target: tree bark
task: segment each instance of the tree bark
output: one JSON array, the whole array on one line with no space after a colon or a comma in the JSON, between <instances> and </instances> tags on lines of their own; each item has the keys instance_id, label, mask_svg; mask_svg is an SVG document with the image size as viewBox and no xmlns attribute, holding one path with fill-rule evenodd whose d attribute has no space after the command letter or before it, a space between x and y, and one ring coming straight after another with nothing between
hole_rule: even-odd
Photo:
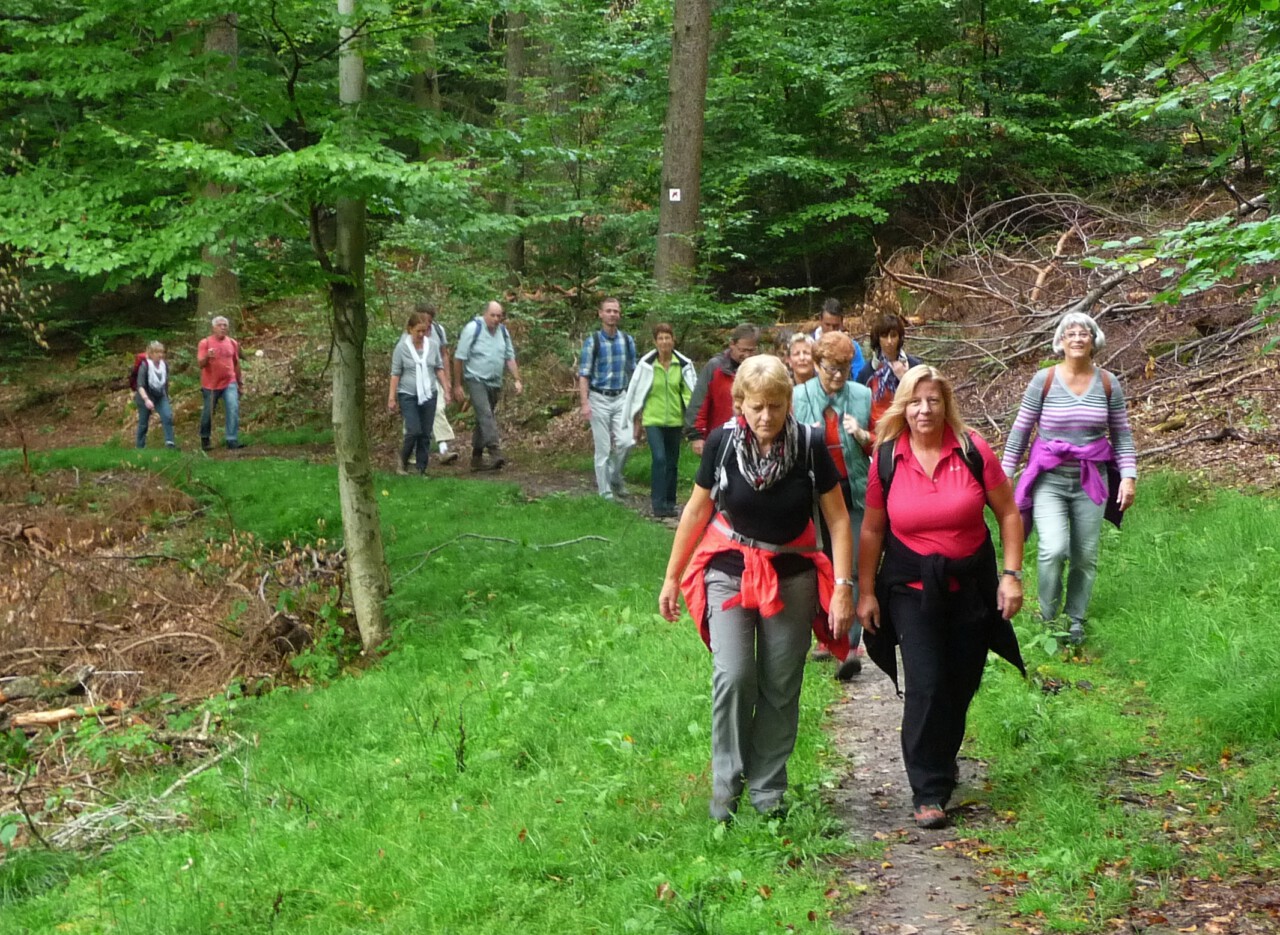
<instances>
[{"instance_id":1,"label":"tree bark","mask_svg":"<svg viewBox=\"0 0 1280 935\"><path fill-rule=\"evenodd\" d=\"M332 385L335 450L350 590L364 651L373 652L388 636L384 605L390 587L373 478L365 416L365 375L364 352L368 328L365 289L366 209L362 199L339 198L336 205L337 239L330 294L333 310L334 365ZM343 27L339 70L340 99L349 119L356 119L353 110L364 98L364 64L349 27ZM355 12L356 0L338 0L338 14L349 19Z\"/></svg>"},{"instance_id":2,"label":"tree bark","mask_svg":"<svg viewBox=\"0 0 1280 935\"><path fill-rule=\"evenodd\" d=\"M507 14L505 33L505 61L507 76L505 97L507 108L507 120L517 125L524 101L524 82L528 67L526 37L528 15L521 11L512 11ZM506 252L508 269L512 283L517 284L526 267L525 241L523 232L517 232L508 240ZM525 173L524 161L517 156L514 167L514 176L503 196L502 210L506 215L519 216L520 208L516 193L523 181Z\"/></svg>"},{"instance_id":3,"label":"tree bark","mask_svg":"<svg viewBox=\"0 0 1280 935\"><path fill-rule=\"evenodd\" d=\"M654 273L657 284L663 288L679 288L691 284L696 270L696 239L699 222L700 181L711 26L711 0L675 0L672 58L669 74L669 99L664 135L662 180L659 196L659 224Z\"/></svg>"},{"instance_id":4,"label":"tree bark","mask_svg":"<svg viewBox=\"0 0 1280 935\"><path fill-rule=\"evenodd\" d=\"M203 261L212 267L212 272L201 274L197 294L197 317L205 322L217 315L229 316L240 309L241 297L239 279L234 271L235 241L231 240L224 243L203 245L201 252ZM206 53L218 53L226 57L226 69L234 72L238 63L238 14L227 13L220 16L207 28L204 45ZM231 190L209 182L204 188L203 198L218 199ZM225 126L214 121L205 130L211 142L225 137Z\"/></svg>"}]
</instances>

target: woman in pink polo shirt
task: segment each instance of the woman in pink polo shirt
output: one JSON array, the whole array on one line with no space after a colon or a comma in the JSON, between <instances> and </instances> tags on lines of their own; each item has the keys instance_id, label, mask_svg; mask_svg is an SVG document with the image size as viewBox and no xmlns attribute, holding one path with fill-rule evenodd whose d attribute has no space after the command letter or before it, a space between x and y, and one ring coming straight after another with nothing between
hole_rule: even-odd
<instances>
[{"instance_id":1,"label":"woman in pink polo shirt","mask_svg":"<svg viewBox=\"0 0 1280 935\"><path fill-rule=\"evenodd\" d=\"M945 808L958 779L957 755L964 736L967 708L980 683L988 649L993 649L1025 672L1010 621L1022 605L1023 528L1010 483L986 441L960 419L950 383L937 369L921 364L905 372L890 407L878 423L876 451L869 474L859 550L859 596L857 615L866 633L867 655L897 683L895 644L901 648L906 686L901 734L904 761L912 791L914 818L920 828L943 828L947 820ZM997 572L995 548L982 514L989 505L999 522L1004 571Z\"/></svg>"}]
</instances>

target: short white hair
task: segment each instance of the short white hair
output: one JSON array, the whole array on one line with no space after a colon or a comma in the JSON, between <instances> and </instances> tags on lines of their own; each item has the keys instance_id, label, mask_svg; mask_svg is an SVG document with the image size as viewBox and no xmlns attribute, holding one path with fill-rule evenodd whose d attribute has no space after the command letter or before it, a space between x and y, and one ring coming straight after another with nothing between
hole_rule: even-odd
<instances>
[{"instance_id":1,"label":"short white hair","mask_svg":"<svg viewBox=\"0 0 1280 935\"><path fill-rule=\"evenodd\" d=\"M1090 316L1082 312L1071 312L1064 315L1060 320L1054 333L1052 344L1053 351L1059 354L1063 353L1063 335L1070 326L1082 326L1088 329L1092 336L1092 353L1097 355L1105 346L1105 335L1094 319Z\"/></svg>"},{"instance_id":2,"label":"short white hair","mask_svg":"<svg viewBox=\"0 0 1280 935\"><path fill-rule=\"evenodd\" d=\"M147 346L147 352L158 350L158 351L165 351L165 345L161 342L157 340L152 340Z\"/></svg>"},{"instance_id":3,"label":"short white hair","mask_svg":"<svg viewBox=\"0 0 1280 935\"><path fill-rule=\"evenodd\" d=\"M216 327L219 323L227 325L229 328L230 324L228 317L219 315L214 317L211 322L211 327Z\"/></svg>"}]
</instances>

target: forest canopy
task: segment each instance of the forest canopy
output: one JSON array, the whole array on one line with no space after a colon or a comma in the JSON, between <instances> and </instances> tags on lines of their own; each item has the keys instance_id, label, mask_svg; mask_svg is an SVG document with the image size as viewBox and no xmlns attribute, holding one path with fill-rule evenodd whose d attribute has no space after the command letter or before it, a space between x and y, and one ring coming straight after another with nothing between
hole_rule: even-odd
<instances>
[{"instance_id":1,"label":"forest canopy","mask_svg":"<svg viewBox=\"0 0 1280 935\"><path fill-rule=\"evenodd\" d=\"M422 257L443 287L470 302L507 282L555 286L576 297L588 281L635 294L647 289L652 269L672 27L672 4L650 0L500 4L446 0L431 4L363 3L345 20L330 6L293 0L247 0L229 8L195 0L150 4L19 0L0 15L0 94L5 140L0 173L0 321L31 334L68 282L106 290L141 281L169 300L187 295L220 263L234 269L251 299L315 290L327 275L320 256L338 199L363 198L369 207L371 252L398 250ZM725 296L773 288L828 288L860 281L877 243L920 243L973 207L1027 191L1069 191L1139 210L1201 185L1228 185L1244 199L1271 186L1280 72L1274 54L1280 19L1272 1L1206 4L897 0L725 0L712 7L697 253L700 286ZM1273 223L1249 218L1164 227L1164 235L1142 241L1123 262L1157 255L1179 263L1176 294L1275 256ZM342 43L359 40L369 85L357 114L343 114L335 89Z\"/></svg>"}]
</instances>

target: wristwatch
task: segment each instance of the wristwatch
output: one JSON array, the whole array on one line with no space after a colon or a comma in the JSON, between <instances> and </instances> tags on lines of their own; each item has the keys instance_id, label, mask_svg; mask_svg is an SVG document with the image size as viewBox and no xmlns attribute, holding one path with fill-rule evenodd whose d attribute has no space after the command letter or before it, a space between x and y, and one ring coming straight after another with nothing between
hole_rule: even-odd
<instances>
[{"instance_id":1,"label":"wristwatch","mask_svg":"<svg viewBox=\"0 0 1280 935\"><path fill-rule=\"evenodd\" d=\"M844 586L855 587L855 581L850 578L836 578L834 582L835 586Z\"/></svg>"},{"instance_id":2,"label":"wristwatch","mask_svg":"<svg viewBox=\"0 0 1280 935\"><path fill-rule=\"evenodd\" d=\"M1020 570L1009 569L1007 568L1002 570L1002 576L1011 576L1016 580L1020 582L1023 580L1023 572Z\"/></svg>"}]
</instances>

